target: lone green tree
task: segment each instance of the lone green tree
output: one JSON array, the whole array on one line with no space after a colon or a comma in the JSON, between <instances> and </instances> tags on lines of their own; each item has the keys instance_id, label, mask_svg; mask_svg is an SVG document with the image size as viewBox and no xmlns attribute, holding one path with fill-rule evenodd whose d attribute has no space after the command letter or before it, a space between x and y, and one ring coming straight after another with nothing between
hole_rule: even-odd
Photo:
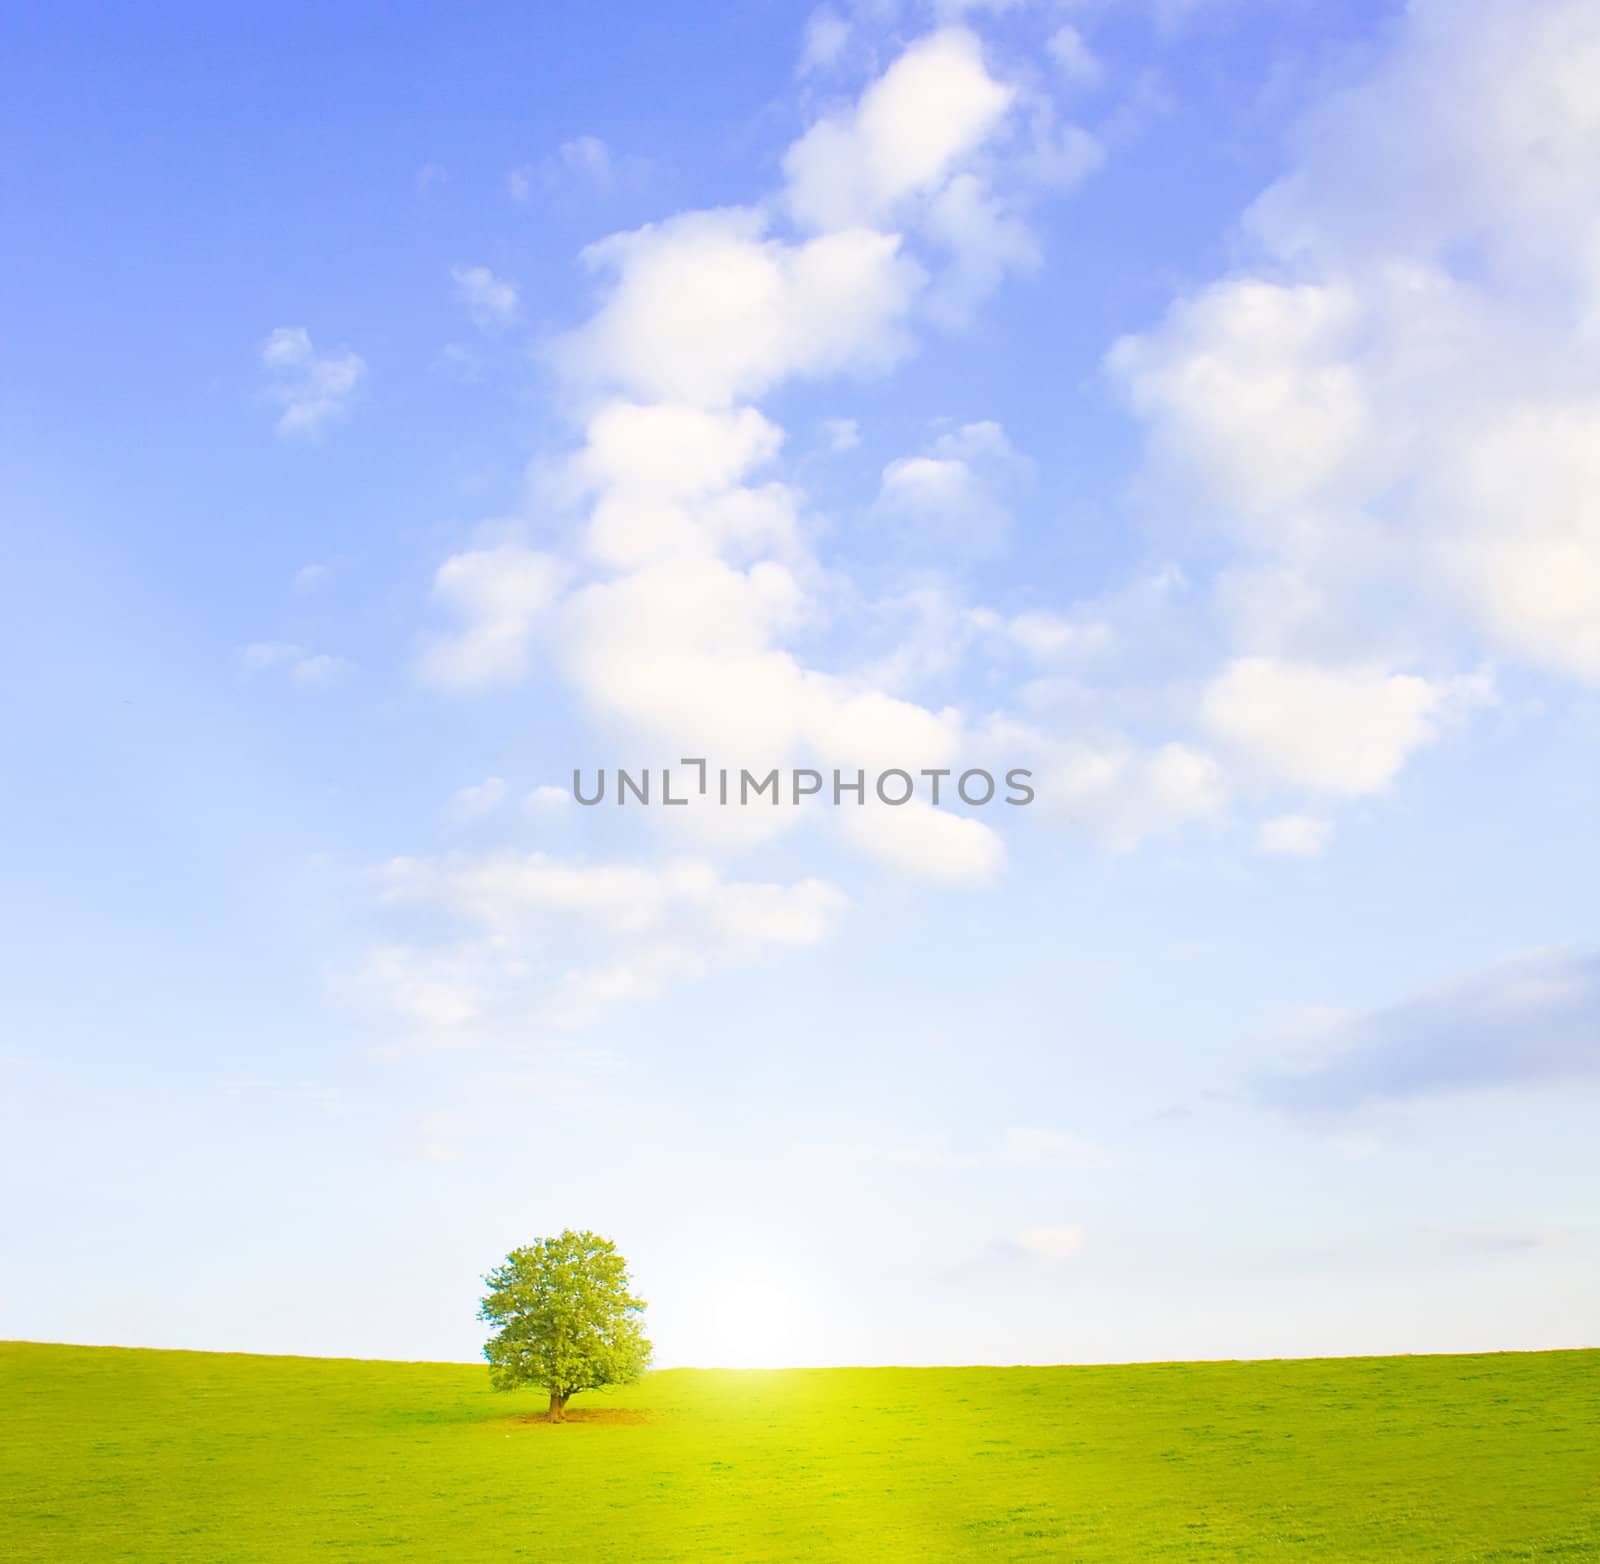
<instances>
[{"instance_id":1,"label":"lone green tree","mask_svg":"<svg viewBox=\"0 0 1600 1564\"><path fill-rule=\"evenodd\" d=\"M593 1233L568 1231L517 1249L485 1278L489 1291L481 1301L478 1318L499 1327L484 1348L495 1390L510 1390L525 1385L545 1386L549 1392L548 1421L563 1422L567 1401L577 1392L637 1380L649 1364L651 1347L639 1321L646 1304L632 1293L625 1261L612 1242Z\"/></svg>"}]
</instances>

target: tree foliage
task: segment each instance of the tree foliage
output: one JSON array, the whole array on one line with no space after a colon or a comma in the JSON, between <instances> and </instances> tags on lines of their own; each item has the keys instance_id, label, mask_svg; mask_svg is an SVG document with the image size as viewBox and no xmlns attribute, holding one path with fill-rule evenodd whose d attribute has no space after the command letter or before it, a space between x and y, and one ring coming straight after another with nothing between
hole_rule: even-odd
<instances>
[{"instance_id":1,"label":"tree foliage","mask_svg":"<svg viewBox=\"0 0 1600 1564\"><path fill-rule=\"evenodd\" d=\"M561 1421L567 1399L578 1392L636 1380L649 1364L651 1348L639 1318L646 1304L633 1294L625 1262L613 1243L593 1233L568 1230L512 1251L505 1261L485 1278L489 1291L481 1301L478 1318L500 1327L484 1348L495 1390L510 1390L523 1385L540 1385L550 1390L550 1420Z\"/></svg>"}]
</instances>

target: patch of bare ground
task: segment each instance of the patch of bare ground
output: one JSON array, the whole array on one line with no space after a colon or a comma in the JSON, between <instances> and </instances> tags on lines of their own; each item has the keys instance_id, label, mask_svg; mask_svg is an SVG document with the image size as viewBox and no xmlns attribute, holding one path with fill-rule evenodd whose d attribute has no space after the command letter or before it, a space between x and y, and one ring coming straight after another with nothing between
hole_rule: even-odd
<instances>
[{"instance_id":1,"label":"patch of bare ground","mask_svg":"<svg viewBox=\"0 0 1600 1564\"><path fill-rule=\"evenodd\" d=\"M493 1420L498 1424L506 1426L552 1428L581 1424L598 1425L640 1425L661 1421L659 1414L623 1408L598 1408L580 1409L568 1407L562 1424L551 1424L543 1412L519 1414Z\"/></svg>"}]
</instances>

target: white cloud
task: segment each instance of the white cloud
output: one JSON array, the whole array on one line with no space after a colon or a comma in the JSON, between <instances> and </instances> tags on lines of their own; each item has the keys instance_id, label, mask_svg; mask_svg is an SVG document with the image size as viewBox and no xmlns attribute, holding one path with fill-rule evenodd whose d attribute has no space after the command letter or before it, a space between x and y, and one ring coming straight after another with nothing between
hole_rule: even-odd
<instances>
[{"instance_id":1,"label":"white cloud","mask_svg":"<svg viewBox=\"0 0 1600 1564\"><path fill-rule=\"evenodd\" d=\"M687 404L660 403L645 405L615 400L598 409L588 425L586 443L571 463L576 477L585 488L642 490L673 498L697 498L727 489L776 457L784 436L780 430L753 407L711 411Z\"/></svg>"},{"instance_id":2,"label":"white cloud","mask_svg":"<svg viewBox=\"0 0 1600 1564\"><path fill-rule=\"evenodd\" d=\"M788 180L787 205L801 225L825 231L876 224L910 195L933 195L955 169L997 129L1016 98L1015 89L989 76L977 37L962 28L946 28L913 44L869 87L851 112L826 118L811 128L787 153L784 166Z\"/></svg>"},{"instance_id":3,"label":"white cloud","mask_svg":"<svg viewBox=\"0 0 1600 1564\"><path fill-rule=\"evenodd\" d=\"M966 173L956 176L929 202L921 230L949 253L949 262L926 296L927 315L943 326L958 328L969 326L979 306L1010 272L1031 271L1041 263L1041 251L1025 221L977 175Z\"/></svg>"},{"instance_id":4,"label":"white cloud","mask_svg":"<svg viewBox=\"0 0 1600 1564\"><path fill-rule=\"evenodd\" d=\"M1471 632L1496 653L1592 684L1600 674L1600 368L1573 344L1600 341L1600 182L1600 113L1589 85L1600 71L1600 14L1588 0L1416 0L1366 76L1312 104L1293 136L1294 163L1246 214L1245 239L1254 257L1248 270L1180 299L1157 329L1118 344L1108 363L1149 428L1148 484L1246 547L1230 573L1224 606L1252 648L1299 656Z\"/></svg>"},{"instance_id":5,"label":"white cloud","mask_svg":"<svg viewBox=\"0 0 1600 1564\"><path fill-rule=\"evenodd\" d=\"M1442 512L1457 519L1455 536L1441 540L1432 557L1440 578L1471 604L1494 643L1529 663L1594 684L1600 683L1600 396L1589 399L1544 399L1504 407L1464 430L1459 450L1436 468L1432 497Z\"/></svg>"},{"instance_id":6,"label":"white cloud","mask_svg":"<svg viewBox=\"0 0 1600 1564\"><path fill-rule=\"evenodd\" d=\"M1185 825L1217 819L1226 807L1230 791L1223 769L1211 754L1175 740L1148 749L1117 733L1078 739L1053 738L1025 724L1004 720L991 725L989 741L1032 769L1037 808L1086 831L1114 851L1130 851L1147 839Z\"/></svg>"},{"instance_id":7,"label":"white cloud","mask_svg":"<svg viewBox=\"0 0 1600 1564\"><path fill-rule=\"evenodd\" d=\"M1204 497L1227 511L1247 538L1294 523L1293 509L1314 499L1359 499L1372 487L1371 444L1377 426L1360 379L1339 349L1358 312L1351 290L1341 285L1292 285L1246 279L1222 283L1176 304L1158 335L1120 339L1108 357L1109 368L1126 388L1134 409L1153 423L1151 452L1163 471L1191 485L1199 479Z\"/></svg>"},{"instance_id":8,"label":"white cloud","mask_svg":"<svg viewBox=\"0 0 1600 1564\"><path fill-rule=\"evenodd\" d=\"M484 819L497 811L507 795L507 785L501 777L492 776L479 783L466 786L456 791L451 797L446 807L447 817L457 823L467 823Z\"/></svg>"},{"instance_id":9,"label":"white cloud","mask_svg":"<svg viewBox=\"0 0 1600 1564\"><path fill-rule=\"evenodd\" d=\"M465 623L456 634L433 633L425 639L418 671L425 682L447 689L467 690L520 681L529 672L533 637L543 616L556 599L565 569L551 557L513 540L485 548L463 552L446 560L435 574L433 598Z\"/></svg>"},{"instance_id":10,"label":"white cloud","mask_svg":"<svg viewBox=\"0 0 1600 1564\"><path fill-rule=\"evenodd\" d=\"M1369 666L1332 667L1263 658L1240 658L1229 663L1206 687L1200 705L1200 720L1213 736L1272 778L1314 791L1350 797L1379 792L1390 784L1412 753L1436 739L1443 723L1489 697L1481 678L1440 682Z\"/></svg>"},{"instance_id":11,"label":"white cloud","mask_svg":"<svg viewBox=\"0 0 1600 1564\"><path fill-rule=\"evenodd\" d=\"M795 495L782 485L748 486L743 480L775 459L783 433L753 408L703 409L688 404L613 402L605 403L590 420L585 444L569 463L567 476L575 493L595 496L586 532L587 551L597 562L620 568L639 566L677 554L788 555L795 546Z\"/></svg>"},{"instance_id":12,"label":"white cloud","mask_svg":"<svg viewBox=\"0 0 1600 1564\"><path fill-rule=\"evenodd\" d=\"M588 324L565 340L559 351L566 368L581 379L614 385L641 399L718 406L762 393L789 377L880 370L896 362L909 348L905 319L924 279L920 267L903 253L900 238L861 227L822 234L796 245L767 236L768 218L751 208L689 213L602 241L583 252L590 269L610 282L607 296Z\"/></svg>"},{"instance_id":13,"label":"white cloud","mask_svg":"<svg viewBox=\"0 0 1600 1564\"><path fill-rule=\"evenodd\" d=\"M856 420L845 418L830 418L823 421L823 428L830 450L836 453L843 453L856 448L860 440L860 427Z\"/></svg>"},{"instance_id":14,"label":"white cloud","mask_svg":"<svg viewBox=\"0 0 1600 1564\"><path fill-rule=\"evenodd\" d=\"M835 655L826 671L792 649L801 634L828 629L839 583L816 557L801 494L771 476L784 434L748 401L797 378L882 371L910 351L913 317L932 280L949 310L993 283L992 259L1019 264L1030 241L999 194L1001 133L1019 90L990 78L971 34L948 28L910 46L851 108L833 114L791 150L788 189L767 206L691 212L604 240L584 253L601 291L590 319L558 344L555 356L586 411L585 442L546 484L551 501L581 508L582 575L563 591L552 560L516 544L468 548L443 566L435 591L463 620L459 634L429 641L422 670L435 683L465 688L526 678L540 637L593 723L663 755L703 754L726 766L931 767L949 763L965 740L962 713L915 704L884 689L877 670ZM885 477L885 503L927 534L992 548L1027 466L993 422L950 428ZM860 822L832 819L832 826L877 860L936 881L983 880L1004 860L992 825L926 809L868 810ZM817 152L831 134L862 147L873 172L863 201L810 215L821 228L797 240L781 235L780 208L832 202ZM816 811L705 808L660 812L659 825L727 844L768 837ZM998 632L1040 656L1065 656L1072 630L1035 613ZM905 235L869 226L902 204L916 231ZM860 437L852 420L827 426L834 449L849 449ZM920 245L943 256L936 280L910 252ZM915 488L919 460L950 481ZM1160 792L1164 763L1148 763L1147 790Z\"/></svg>"},{"instance_id":15,"label":"white cloud","mask_svg":"<svg viewBox=\"0 0 1600 1564\"><path fill-rule=\"evenodd\" d=\"M808 606L793 575L778 564L762 562L745 571L714 559L677 559L656 564L613 581L584 588L572 598L564 641L566 666L594 709L682 753L710 755L771 766L803 756L846 767L939 765L957 750L960 725L955 712L933 712L849 678L809 669L776 642Z\"/></svg>"},{"instance_id":16,"label":"white cloud","mask_svg":"<svg viewBox=\"0 0 1600 1564\"><path fill-rule=\"evenodd\" d=\"M1256 841L1259 851L1272 855L1303 857L1315 857L1322 854L1332 837L1334 829L1333 823L1325 819L1303 815L1285 815L1263 821L1258 828Z\"/></svg>"},{"instance_id":17,"label":"white cloud","mask_svg":"<svg viewBox=\"0 0 1600 1564\"><path fill-rule=\"evenodd\" d=\"M386 943L371 947L351 985L357 993L371 998L415 1028L428 1033L443 1034L464 1029L480 1019L485 982L478 953L454 948L428 948Z\"/></svg>"},{"instance_id":18,"label":"white cloud","mask_svg":"<svg viewBox=\"0 0 1600 1564\"><path fill-rule=\"evenodd\" d=\"M461 930L459 938L433 945L384 944L373 951L358 979L363 990L426 1031L583 1024L614 1004L656 996L675 984L702 978L717 969L815 945L830 936L848 904L842 892L819 878L784 884L729 880L704 860L684 858L661 864L598 864L503 850L490 854L394 859L380 871L383 903L398 914L423 911L442 916Z\"/></svg>"},{"instance_id":19,"label":"white cloud","mask_svg":"<svg viewBox=\"0 0 1600 1564\"><path fill-rule=\"evenodd\" d=\"M1051 37L1047 45L1048 51L1065 79L1074 87L1086 90L1096 88L1104 79L1104 67L1090 48L1077 28L1069 24L1063 24Z\"/></svg>"},{"instance_id":20,"label":"white cloud","mask_svg":"<svg viewBox=\"0 0 1600 1564\"><path fill-rule=\"evenodd\" d=\"M456 296L476 325L485 330L506 326L516 319L519 308L519 295L515 284L498 276L485 266L455 265L450 274L456 286Z\"/></svg>"},{"instance_id":21,"label":"white cloud","mask_svg":"<svg viewBox=\"0 0 1600 1564\"><path fill-rule=\"evenodd\" d=\"M805 947L826 938L846 903L841 893L824 881L812 878L789 885L729 881L702 859L678 859L662 865L595 864L555 859L545 854L506 852L485 855L393 860L383 869L384 901L393 906L431 906L491 935L519 936L574 921L613 936L642 939L709 945L720 956L750 956L770 946Z\"/></svg>"},{"instance_id":22,"label":"white cloud","mask_svg":"<svg viewBox=\"0 0 1600 1564\"><path fill-rule=\"evenodd\" d=\"M903 234L935 262L918 306L927 319L946 327L965 328L979 304L1009 272L1034 268L1042 257L1024 212L1041 191L1066 192L1100 164L1104 150L1083 128L1062 121L1051 99L990 75L976 34L961 26L946 26L910 44L855 102L820 119L786 153L783 207L804 230L836 233L864 227Z\"/></svg>"},{"instance_id":23,"label":"white cloud","mask_svg":"<svg viewBox=\"0 0 1600 1564\"><path fill-rule=\"evenodd\" d=\"M328 654L311 651L295 643L277 642L256 642L244 646L239 653L246 670L256 672L272 669L281 669L297 684L308 686L325 686L336 681L349 670L351 665L345 660Z\"/></svg>"},{"instance_id":24,"label":"white cloud","mask_svg":"<svg viewBox=\"0 0 1600 1564\"><path fill-rule=\"evenodd\" d=\"M966 464L956 459L917 456L897 459L885 466L882 476L879 500L880 506L899 513L921 514L971 511L974 503L972 475Z\"/></svg>"},{"instance_id":25,"label":"white cloud","mask_svg":"<svg viewBox=\"0 0 1600 1564\"><path fill-rule=\"evenodd\" d=\"M529 201L537 189L554 198L578 192L591 197L606 197L621 188L639 187L650 178L651 164L646 158L615 152L601 137L585 133L561 143L556 150L537 161L512 167L505 176L505 189L510 200L519 204Z\"/></svg>"},{"instance_id":26,"label":"white cloud","mask_svg":"<svg viewBox=\"0 0 1600 1564\"><path fill-rule=\"evenodd\" d=\"M1108 625L1099 619L1075 620L1046 612L1031 611L1018 614L1000 622L1001 631L1036 660L1043 662L1103 651L1110 643L1112 634Z\"/></svg>"},{"instance_id":27,"label":"white cloud","mask_svg":"<svg viewBox=\"0 0 1600 1564\"><path fill-rule=\"evenodd\" d=\"M915 799L902 806L885 806L873 800L859 807L841 806L835 813L845 834L870 858L909 878L954 884L986 882L996 877L1005 866L1004 842L992 827L976 817L951 813Z\"/></svg>"},{"instance_id":28,"label":"white cloud","mask_svg":"<svg viewBox=\"0 0 1600 1564\"><path fill-rule=\"evenodd\" d=\"M298 568L293 579L293 588L298 593L310 593L323 590L333 578L333 567L325 563L311 563Z\"/></svg>"},{"instance_id":29,"label":"white cloud","mask_svg":"<svg viewBox=\"0 0 1600 1564\"><path fill-rule=\"evenodd\" d=\"M898 694L948 674L977 649L992 659L1013 660L1019 653L1028 663L1055 672L1069 665L1081 666L1114 646L1117 634L1100 612L1102 604L1065 614L1030 609L1009 616L986 607L968 607L948 588L925 583L876 605L885 623L900 625L893 649L870 665L870 678Z\"/></svg>"},{"instance_id":30,"label":"white cloud","mask_svg":"<svg viewBox=\"0 0 1600 1564\"><path fill-rule=\"evenodd\" d=\"M798 74L806 75L829 68L839 60L850 40L852 25L831 6L823 5L813 12L807 20L798 67Z\"/></svg>"},{"instance_id":31,"label":"white cloud","mask_svg":"<svg viewBox=\"0 0 1600 1564\"><path fill-rule=\"evenodd\" d=\"M283 408L276 425L282 435L313 437L346 413L348 402L367 371L364 359L352 352L318 354L305 327L277 327L262 346L260 358L269 375L267 396Z\"/></svg>"},{"instance_id":32,"label":"white cloud","mask_svg":"<svg viewBox=\"0 0 1600 1564\"><path fill-rule=\"evenodd\" d=\"M524 799L524 807L528 812L542 816L567 808L572 802L571 793L565 788L544 784L531 789Z\"/></svg>"},{"instance_id":33,"label":"white cloud","mask_svg":"<svg viewBox=\"0 0 1600 1564\"><path fill-rule=\"evenodd\" d=\"M997 422L975 422L943 434L922 453L897 459L884 466L875 508L879 515L898 524L905 542L978 554L995 552L1004 542L1010 525L1011 501L1031 466L1018 454Z\"/></svg>"}]
</instances>

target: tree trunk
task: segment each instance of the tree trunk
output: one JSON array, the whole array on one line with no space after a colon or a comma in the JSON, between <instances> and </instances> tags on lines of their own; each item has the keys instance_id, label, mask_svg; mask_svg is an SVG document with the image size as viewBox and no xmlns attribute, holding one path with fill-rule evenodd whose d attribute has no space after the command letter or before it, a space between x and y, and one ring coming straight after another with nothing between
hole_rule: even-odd
<instances>
[{"instance_id":1,"label":"tree trunk","mask_svg":"<svg viewBox=\"0 0 1600 1564\"><path fill-rule=\"evenodd\" d=\"M546 1421L553 1423L559 1423L565 1420L565 1408L568 1396L551 1389Z\"/></svg>"}]
</instances>

